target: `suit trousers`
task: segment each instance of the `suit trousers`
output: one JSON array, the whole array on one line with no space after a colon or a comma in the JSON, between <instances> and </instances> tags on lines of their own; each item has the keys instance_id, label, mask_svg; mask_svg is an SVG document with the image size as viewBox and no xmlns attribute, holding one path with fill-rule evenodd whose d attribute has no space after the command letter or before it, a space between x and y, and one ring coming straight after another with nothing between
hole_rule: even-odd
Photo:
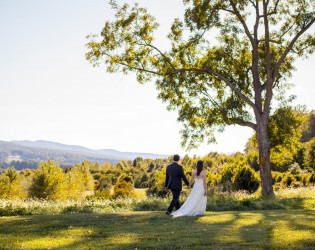
<instances>
[{"instance_id":1,"label":"suit trousers","mask_svg":"<svg viewBox=\"0 0 315 250\"><path fill-rule=\"evenodd\" d=\"M170 212L172 212L172 211L174 207L174 205L177 211L180 207L179 201L179 197L181 192L181 190L171 190L172 192L173 198L167 210Z\"/></svg>"}]
</instances>

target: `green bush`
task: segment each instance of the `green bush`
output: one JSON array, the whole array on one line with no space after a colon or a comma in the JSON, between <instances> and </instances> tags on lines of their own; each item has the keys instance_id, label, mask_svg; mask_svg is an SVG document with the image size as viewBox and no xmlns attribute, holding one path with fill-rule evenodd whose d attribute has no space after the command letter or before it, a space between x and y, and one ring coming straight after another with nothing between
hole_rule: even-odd
<instances>
[{"instance_id":1,"label":"green bush","mask_svg":"<svg viewBox=\"0 0 315 250\"><path fill-rule=\"evenodd\" d=\"M307 168L311 171L314 171L315 169L315 138L313 138L313 139L306 143L305 144L306 149L305 152L305 158L304 160L306 168Z\"/></svg>"},{"instance_id":2,"label":"green bush","mask_svg":"<svg viewBox=\"0 0 315 250\"><path fill-rule=\"evenodd\" d=\"M259 171L259 153L256 151L249 151L247 155L246 154L246 158L248 165L256 171Z\"/></svg>"},{"instance_id":3,"label":"green bush","mask_svg":"<svg viewBox=\"0 0 315 250\"><path fill-rule=\"evenodd\" d=\"M113 193L112 198L117 199L115 198L122 197L126 198L128 197L132 197L133 195L133 190L134 190L133 186L131 182L128 182L124 180L119 180L121 181L118 181L114 188L114 195Z\"/></svg>"},{"instance_id":4,"label":"green bush","mask_svg":"<svg viewBox=\"0 0 315 250\"><path fill-rule=\"evenodd\" d=\"M301 177L300 183L301 182L303 186L305 186L309 185L309 178L311 174L302 174Z\"/></svg>"},{"instance_id":5,"label":"green bush","mask_svg":"<svg viewBox=\"0 0 315 250\"><path fill-rule=\"evenodd\" d=\"M290 173L289 173L285 175L281 182L281 185L285 187L288 187L292 185L298 181L296 180L295 176Z\"/></svg>"},{"instance_id":6,"label":"green bush","mask_svg":"<svg viewBox=\"0 0 315 250\"><path fill-rule=\"evenodd\" d=\"M235 168L236 167L232 164L226 164L222 167L221 172L221 183L230 182L232 181L232 178L234 174Z\"/></svg>"},{"instance_id":7,"label":"green bush","mask_svg":"<svg viewBox=\"0 0 315 250\"><path fill-rule=\"evenodd\" d=\"M100 190L96 190L94 196L95 197L103 199L110 199L111 195L110 190L108 189L102 189Z\"/></svg>"},{"instance_id":8,"label":"green bush","mask_svg":"<svg viewBox=\"0 0 315 250\"><path fill-rule=\"evenodd\" d=\"M208 172L206 182L207 180L207 186L213 185L217 185L217 184L221 183L221 177L220 175L216 173Z\"/></svg>"},{"instance_id":9,"label":"green bush","mask_svg":"<svg viewBox=\"0 0 315 250\"><path fill-rule=\"evenodd\" d=\"M282 180L285 174L280 172L274 171L272 171L272 174L273 184L280 183Z\"/></svg>"},{"instance_id":10,"label":"green bush","mask_svg":"<svg viewBox=\"0 0 315 250\"><path fill-rule=\"evenodd\" d=\"M315 174L313 171L313 173L309 175L308 182L309 183L310 183L314 184L315 182Z\"/></svg>"},{"instance_id":11,"label":"green bush","mask_svg":"<svg viewBox=\"0 0 315 250\"><path fill-rule=\"evenodd\" d=\"M232 176L233 189L238 190L246 190L250 192L248 193L254 193L259 187L260 181L255 171L248 166L239 166L235 171L233 178Z\"/></svg>"},{"instance_id":12,"label":"green bush","mask_svg":"<svg viewBox=\"0 0 315 250\"><path fill-rule=\"evenodd\" d=\"M130 183L133 185L134 181L132 174L129 174L123 173L119 176L118 181L118 182L123 181Z\"/></svg>"}]
</instances>

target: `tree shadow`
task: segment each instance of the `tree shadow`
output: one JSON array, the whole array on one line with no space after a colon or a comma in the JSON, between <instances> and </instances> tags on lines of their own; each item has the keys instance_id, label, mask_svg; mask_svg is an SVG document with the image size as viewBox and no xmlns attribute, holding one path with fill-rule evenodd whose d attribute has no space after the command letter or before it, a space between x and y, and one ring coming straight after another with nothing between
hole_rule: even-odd
<instances>
[{"instance_id":1,"label":"tree shadow","mask_svg":"<svg viewBox=\"0 0 315 250\"><path fill-rule=\"evenodd\" d=\"M290 228L289 232L314 230L314 226L299 219L303 217L312 222L315 218L314 211L304 210L294 211L279 210L275 211L269 211L207 212L205 216L171 218L162 212L137 212L102 214L70 214L29 216L19 217L1 222L0 237L11 236L12 246L7 244L1 247L8 248L20 248L22 243L27 247L32 245L31 241L44 240L48 241L45 246L49 246L49 240L52 248L117 248L121 249L140 248L207 248L211 247L228 248L281 248L305 247L315 247L314 241L307 238L295 239L291 245L284 242L277 242L275 233L282 223ZM63 242L57 243L58 239Z\"/></svg>"}]
</instances>

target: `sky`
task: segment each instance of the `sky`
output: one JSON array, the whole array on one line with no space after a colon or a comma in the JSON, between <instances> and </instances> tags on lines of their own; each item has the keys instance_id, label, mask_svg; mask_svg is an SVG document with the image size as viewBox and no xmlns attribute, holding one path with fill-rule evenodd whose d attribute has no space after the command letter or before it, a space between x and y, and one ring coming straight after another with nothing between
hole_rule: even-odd
<instances>
[{"instance_id":1,"label":"sky","mask_svg":"<svg viewBox=\"0 0 315 250\"><path fill-rule=\"evenodd\" d=\"M126 152L143 152L165 154L175 154L204 155L211 151L230 153L243 150L246 142L253 132L250 128L235 126L228 127L224 133L217 134L217 144L202 144L198 149L188 152L180 146L180 131L182 126L177 120L177 112L166 111L166 104L157 99L157 92L152 82L141 85L137 83L134 75L108 74L102 66L94 68L85 59L87 35L99 33L106 20L113 20L113 13L106 0L27 0L0 0L0 116L0 140L48 140L66 144L83 146L93 149L114 149ZM140 5L145 6L157 19L160 25L157 35L156 45L164 47L169 43L166 38L172 19L182 16L184 8L180 0L163 0L155 1L139 0ZM314 97L315 93L313 72L315 63L315 55L305 60L299 60L296 64L297 70L293 75L292 82L297 85L291 92L297 94L294 104L305 104L309 110L315 109Z\"/></svg>"}]
</instances>

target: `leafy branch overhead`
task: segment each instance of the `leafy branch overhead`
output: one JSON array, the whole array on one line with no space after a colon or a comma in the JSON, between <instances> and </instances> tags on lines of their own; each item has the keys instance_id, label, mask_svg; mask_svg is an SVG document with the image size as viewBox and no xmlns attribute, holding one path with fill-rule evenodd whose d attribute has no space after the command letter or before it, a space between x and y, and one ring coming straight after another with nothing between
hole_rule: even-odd
<instances>
[{"instance_id":1,"label":"leafy branch overhead","mask_svg":"<svg viewBox=\"0 0 315 250\"><path fill-rule=\"evenodd\" d=\"M183 144L189 147L195 147L206 138L214 142L213 131L216 126L222 131L226 125L236 124L250 127L256 131L259 118L269 118L273 95L284 90L294 68L293 62L299 57L305 57L314 52L315 42L314 34L306 33L315 20L314 7L313 1L249 0L234 1L230 0L184 0L183 3L187 6L183 20L175 19L169 32L170 47L169 51L162 51L154 41L154 33L159 26L154 17L150 15L145 8L139 7L137 3L132 7L127 4L120 6L114 0L109 3L115 12L115 21L107 21L99 37L92 34L87 45L89 51L85 57L95 66L104 63L107 68L108 72L136 73L138 82L143 83L154 79L159 94L159 98L168 103L168 108L178 110L178 120L183 123L184 128L182 132Z\"/></svg>"}]
</instances>

